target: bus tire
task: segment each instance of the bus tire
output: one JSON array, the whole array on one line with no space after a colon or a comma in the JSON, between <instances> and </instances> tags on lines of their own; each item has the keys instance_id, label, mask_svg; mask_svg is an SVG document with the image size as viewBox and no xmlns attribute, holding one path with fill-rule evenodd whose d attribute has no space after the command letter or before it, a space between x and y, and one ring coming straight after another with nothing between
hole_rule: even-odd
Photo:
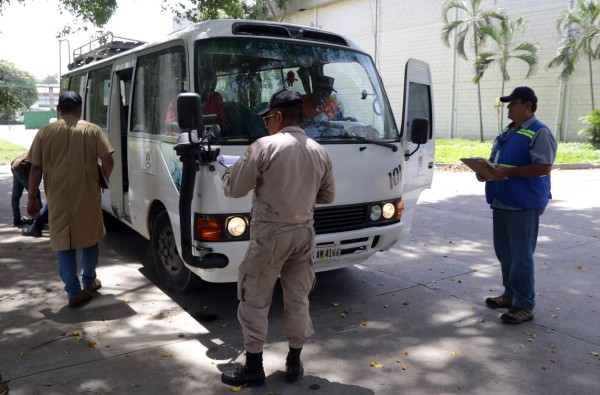
<instances>
[{"instance_id":1,"label":"bus tire","mask_svg":"<svg viewBox=\"0 0 600 395\"><path fill-rule=\"evenodd\" d=\"M173 232L173 229L166 211L162 211L156 218L153 225L151 239L152 252L155 269L160 281L169 291L182 292L193 290L200 285L200 278L198 277L186 267L178 252Z\"/></svg>"}]
</instances>

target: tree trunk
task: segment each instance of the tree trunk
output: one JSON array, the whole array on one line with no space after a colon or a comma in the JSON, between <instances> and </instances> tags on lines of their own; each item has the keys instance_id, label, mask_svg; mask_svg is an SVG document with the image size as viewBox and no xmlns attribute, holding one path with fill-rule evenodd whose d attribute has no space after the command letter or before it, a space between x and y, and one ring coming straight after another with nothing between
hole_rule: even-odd
<instances>
[{"instance_id":1,"label":"tree trunk","mask_svg":"<svg viewBox=\"0 0 600 395\"><path fill-rule=\"evenodd\" d=\"M479 112L480 132L480 141L484 143L483 129L483 125L482 106L481 99L480 84L481 83L477 82L478 102Z\"/></svg>"},{"instance_id":2,"label":"tree trunk","mask_svg":"<svg viewBox=\"0 0 600 395\"><path fill-rule=\"evenodd\" d=\"M503 126L504 116L503 118L504 109L504 105L505 104L501 103L500 108L500 118L498 134L499 133L503 130L502 124ZM504 96L505 82L503 78L501 88L501 96Z\"/></svg>"},{"instance_id":3,"label":"tree trunk","mask_svg":"<svg viewBox=\"0 0 600 395\"><path fill-rule=\"evenodd\" d=\"M592 111L593 110L595 109L594 92L593 83L592 64L592 60L591 55L588 54L589 77L590 82L591 96Z\"/></svg>"}]
</instances>

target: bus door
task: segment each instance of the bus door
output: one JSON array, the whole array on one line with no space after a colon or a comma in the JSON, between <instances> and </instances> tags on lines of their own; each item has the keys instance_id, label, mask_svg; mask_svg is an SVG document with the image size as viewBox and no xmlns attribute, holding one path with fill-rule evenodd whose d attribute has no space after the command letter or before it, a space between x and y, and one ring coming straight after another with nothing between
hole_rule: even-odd
<instances>
[{"instance_id":1,"label":"bus door","mask_svg":"<svg viewBox=\"0 0 600 395\"><path fill-rule=\"evenodd\" d=\"M118 218L130 222L129 206L127 203L129 188L127 152L127 131L131 82L134 69L118 70L113 75L111 94L110 141L115 151L114 158L115 166L110 181L111 183L110 188L111 206L112 214Z\"/></svg>"},{"instance_id":2,"label":"bus door","mask_svg":"<svg viewBox=\"0 0 600 395\"><path fill-rule=\"evenodd\" d=\"M430 68L427 63L413 59L409 59L405 68L404 102L402 132L402 146L404 150L404 159L401 171L402 175L402 197L406 207L405 215L409 216L408 220L412 221L412 214L420 194L423 190L430 187L432 182L434 169L433 108L432 85ZM421 118L429 121L429 130L427 142L419 145L412 142L411 135L411 129L415 118Z\"/></svg>"}]
</instances>

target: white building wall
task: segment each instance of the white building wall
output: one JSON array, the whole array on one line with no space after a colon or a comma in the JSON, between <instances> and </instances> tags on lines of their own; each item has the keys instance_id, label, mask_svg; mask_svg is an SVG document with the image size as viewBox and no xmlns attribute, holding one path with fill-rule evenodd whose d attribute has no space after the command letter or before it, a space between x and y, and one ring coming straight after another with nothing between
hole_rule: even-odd
<instances>
[{"instance_id":1,"label":"white building wall","mask_svg":"<svg viewBox=\"0 0 600 395\"><path fill-rule=\"evenodd\" d=\"M406 60L413 57L430 63L434 84L434 101L437 137L451 137L451 127L452 69L454 50L445 46L441 40L441 29L443 25L440 11L444 0L342 0L321 6L291 13L286 16L285 21L304 25L313 26L343 34L351 38L375 59L398 121L401 119L404 67ZM566 101L563 130L557 125L560 91L559 72L557 68L548 70L546 66L555 53L561 37L556 27L556 21L560 12L568 8L569 0L531 0L527 1L505 0L483 0L482 7L486 9L503 8L511 19L521 16L528 21L528 25L520 40L537 42L539 46L537 71L531 78L525 79L527 68L523 62L514 59L509 63L511 80L506 83L504 94L508 94L515 86L528 85L535 90L539 100L536 115L557 134L562 133L563 141L585 141L585 137L579 136L576 132L585 126L578 118L591 112L591 103L587 62L583 60L577 65L575 73L566 85ZM454 137L479 139L479 122L476 84L472 83L473 52L469 48L469 60L458 59L456 94L456 128L453 133ZM501 96L501 76L497 66L487 70L481 82L482 107L485 140L492 139L498 132L498 109L494 106L497 97ZM600 77L595 85L595 99L600 103ZM594 76L600 76L600 62L593 63ZM502 126L508 122L505 109ZM493 48L490 42L486 48Z\"/></svg>"}]
</instances>

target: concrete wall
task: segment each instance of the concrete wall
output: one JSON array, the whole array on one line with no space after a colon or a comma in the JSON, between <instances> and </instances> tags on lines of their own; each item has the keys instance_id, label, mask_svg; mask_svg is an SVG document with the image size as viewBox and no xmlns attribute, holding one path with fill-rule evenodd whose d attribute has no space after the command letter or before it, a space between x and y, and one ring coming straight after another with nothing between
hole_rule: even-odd
<instances>
[{"instance_id":1,"label":"concrete wall","mask_svg":"<svg viewBox=\"0 0 600 395\"><path fill-rule=\"evenodd\" d=\"M461 137L479 139L479 123L476 85L472 83L472 51L468 53L469 61L458 58L456 62L456 106L452 108L452 85L454 50L443 45L440 37L442 25L441 12L442 0L342 0L299 11L288 12L284 21L313 26L347 35L365 49L375 60L398 119L400 115L402 103L404 64L408 58L418 58L431 64L434 84L434 103L438 137ZM539 46L537 73L525 80L526 68L525 63L513 59L509 65L510 81L506 83L504 94L508 94L515 86L528 85L535 90L539 100L537 116L551 127L554 133L564 141L585 141L585 137L578 136L577 131L586 126L578 118L591 112L591 102L587 62L583 61L576 68L575 73L567 84L561 84L558 79L559 69L546 70L546 66L555 53L561 37L556 27L556 21L560 12L568 8L569 0L532 0L528 1L506 0L483 0L482 7L486 9L503 8L512 20L522 16L528 23L525 33L516 40L537 42ZM486 139L491 139L497 134L499 110L494 106L497 97L501 96L501 76L497 67L487 70L481 83L484 135ZM559 100L562 90L565 94L564 117L562 124L558 124ZM595 85L595 99L600 102L600 77ZM600 62L593 63L593 73L600 76ZM454 130L451 124L453 110L456 118ZM505 109L502 126L507 122ZM487 49L493 48L493 43L488 43Z\"/></svg>"}]
</instances>

